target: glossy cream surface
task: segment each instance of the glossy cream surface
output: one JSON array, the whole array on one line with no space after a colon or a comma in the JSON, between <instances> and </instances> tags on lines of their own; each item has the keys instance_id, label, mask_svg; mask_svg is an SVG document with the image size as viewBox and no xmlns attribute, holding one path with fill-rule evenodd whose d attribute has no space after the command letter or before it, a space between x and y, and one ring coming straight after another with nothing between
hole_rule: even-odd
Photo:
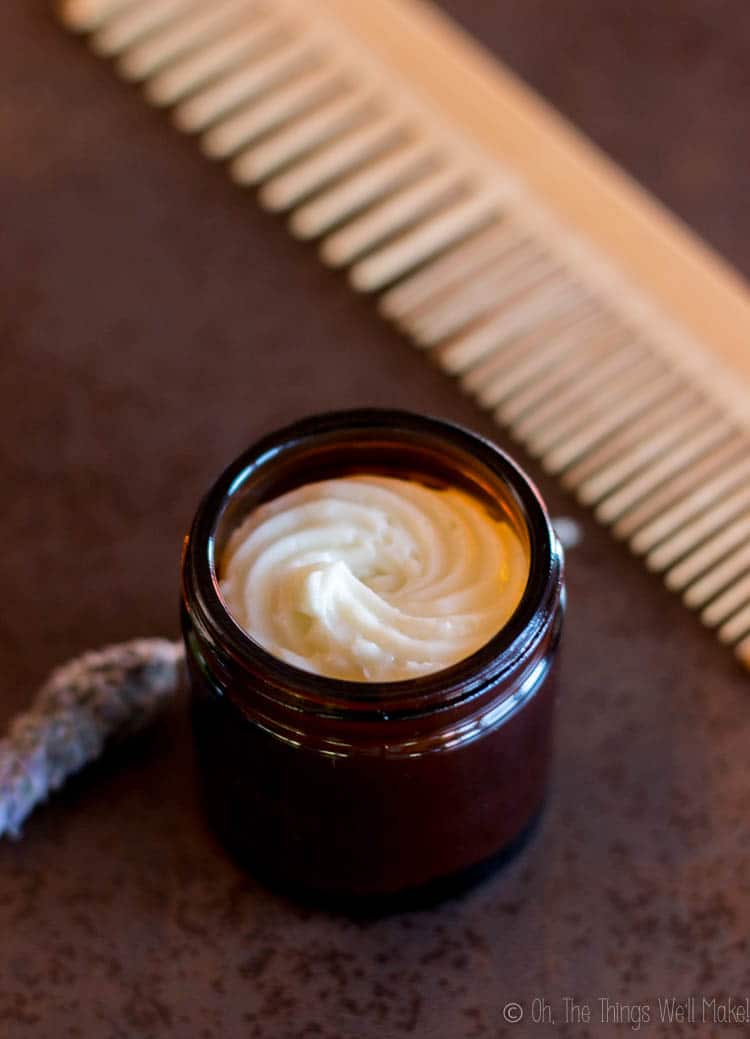
<instances>
[{"instance_id":1,"label":"glossy cream surface","mask_svg":"<svg viewBox=\"0 0 750 1039\"><path fill-rule=\"evenodd\" d=\"M402 680L441 670L475 652L506 624L523 594L529 571L527 552L509 523L495 517L477 500L457 488L434 489L412 480L372 475L357 475L306 484L257 508L232 532L219 566L220 590L234 620L271 654L298 667L322 675L367 682Z\"/></svg>"}]
</instances>

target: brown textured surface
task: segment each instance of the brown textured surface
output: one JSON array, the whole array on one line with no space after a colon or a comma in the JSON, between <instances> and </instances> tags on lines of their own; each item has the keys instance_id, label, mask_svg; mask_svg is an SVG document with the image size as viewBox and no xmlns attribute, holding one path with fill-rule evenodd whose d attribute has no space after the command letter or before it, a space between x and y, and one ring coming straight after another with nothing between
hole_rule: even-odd
<instances>
[{"instance_id":1,"label":"brown textured surface","mask_svg":"<svg viewBox=\"0 0 750 1039\"><path fill-rule=\"evenodd\" d=\"M542 827L521 858L473 892L436 910L363 923L306 911L262 890L230 863L207 831L196 803L184 703L179 703L161 725L84 774L33 819L22 842L0 844L0 1038L225 1037L375 1039L413 1035L439 1039L535 1034L546 1029L502 1023L504 1001L546 997L560 1018L563 995L591 1002L594 1023L559 1034L605 1036L620 1031L599 1021L599 997L652 1004L647 1034L678 1035L679 1028L658 1026L657 995L750 996L750 773L747 768L750 716L747 678L691 616L586 518L584 544L569 558L570 611L561 679L563 692L554 784ZM0 410L2 581L0 724L21 707L50 666L87 647L141 634L176 634L177 564L181 536L201 492L222 465L262 431L316 409L367 404L414 407L458 420L492 436L491 421L375 317L370 309L241 193L54 22L42 0L0 6L0 237L3 406ZM747 202L750 13L744 1L445 1L449 8L749 274L750 218ZM574 505L530 464L553 511L579 515ZM712 1035L707 1024L686 1034Z\"/></svg>"}]
</instances>

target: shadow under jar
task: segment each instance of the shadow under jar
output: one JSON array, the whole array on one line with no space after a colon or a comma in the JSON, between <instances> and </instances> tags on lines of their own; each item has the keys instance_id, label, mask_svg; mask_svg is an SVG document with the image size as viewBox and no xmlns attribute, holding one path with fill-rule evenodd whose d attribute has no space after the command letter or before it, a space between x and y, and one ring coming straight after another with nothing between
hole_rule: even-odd
<instances>
[{"instance_id":1,"label":"shadow under jar","mask_svg":"<svg viewBox=\"0 0 750 1039\"><path fill-rule=\"evenodd\" d=\"M326 414L306 419L261 440L229 466L203 500L185 544L182 571L182 619L192 693L194 739L210 821L232 853L268 884L299 895L334 902L432 898L469 882L517 845L540 813L548 774L555 696L549 674L560 633L564 600L561 550L537 491L519 468L490 442L452 424L406 412L362 410ZM448 668L412 679L377 683L325 677L294 667L266 651L234 621L222 599L217 570L229 535L252 509L304 483L361 473L395 476L436 487L452 486L469 493L510 524L528 551L529 577L522 599L504 627L476 652Z\"/></svg>"}]
</instances>

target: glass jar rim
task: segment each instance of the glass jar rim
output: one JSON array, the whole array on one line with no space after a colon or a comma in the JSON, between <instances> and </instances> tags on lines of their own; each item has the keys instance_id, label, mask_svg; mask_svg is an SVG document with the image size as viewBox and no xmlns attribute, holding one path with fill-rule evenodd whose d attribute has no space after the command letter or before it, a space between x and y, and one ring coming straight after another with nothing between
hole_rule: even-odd
<instances>
[{"instance_id":1,"label":"glass jar rim","mask_svg":"<svg viewBox=\"0 0 750 1039\"><path fill-rule=\"evenodd\" d=\"M562 579L561 550L539 492L520 467L493 442L455 423L403 410L368 408L334 411L308 416L260 439L230 463L208 491L198 509L183 552L183 600L194 622L209 636L209 642L264 681L266 688L292 695L301 704L325 704L379 712L427 707L437 701L444 707L469 698L524 666L530 648L542 641L554 618ZM346 432L362 435L412 435L423 443L448 444L473 465L478 464L506 487L525 521L529 540L530 567L524 594L506 624L476 651L448 667L418 677L385 682L356 681L325 676L296 667L272 654L252 638L231 615L219 588L216 555L216 534L228 505L254 476L285 453L302 449L305 444Z\"/></svg>"}]
</instances>

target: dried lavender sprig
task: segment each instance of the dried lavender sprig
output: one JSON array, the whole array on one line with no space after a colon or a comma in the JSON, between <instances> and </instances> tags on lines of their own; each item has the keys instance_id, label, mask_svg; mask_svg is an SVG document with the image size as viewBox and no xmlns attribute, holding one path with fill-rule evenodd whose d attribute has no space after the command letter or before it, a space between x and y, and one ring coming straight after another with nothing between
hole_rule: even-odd
<instances>
[{"instance_id":1,"label":"dried lavender sprig","mask_svg":"<svg viewBox=\"0 0 750 1039\"><path fill-rule=\"evenodd\" d=\"M39 691L31 708L13 721L6 738L0 740L0 835L18 836L21 825L36 805L61 786L67 778L100 755L109 740L144 727L175 693L180 683L183 644L157 638L144 638L86 653L55 670Z\"/></svg>"}]
</instances>

